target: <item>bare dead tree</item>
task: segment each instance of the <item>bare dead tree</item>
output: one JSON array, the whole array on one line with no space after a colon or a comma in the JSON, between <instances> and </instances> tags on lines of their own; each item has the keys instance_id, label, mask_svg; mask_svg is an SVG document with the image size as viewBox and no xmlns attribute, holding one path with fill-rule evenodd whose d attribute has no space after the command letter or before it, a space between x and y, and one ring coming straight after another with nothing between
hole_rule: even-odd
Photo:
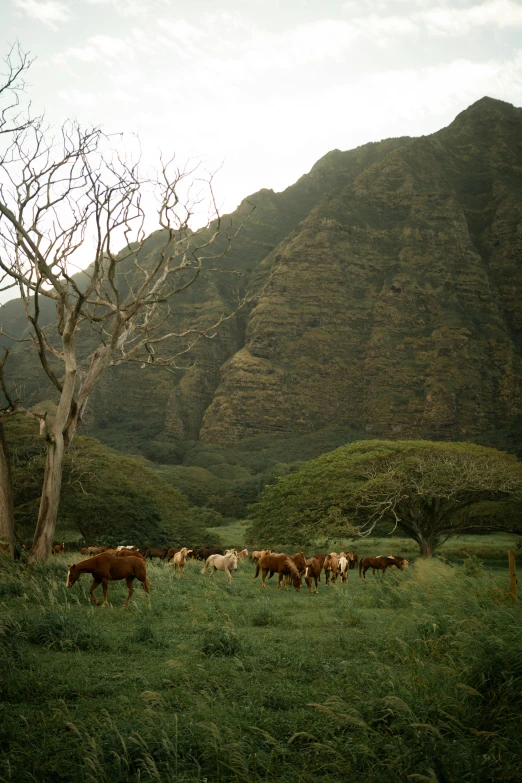
<instances>
[{"instance_id":1,"label":"bare dead tree","mask_svg":"<svg viewBox=\"0 0 522 783\"><path fill-rule=\"evenodd\" d=\"M31 115L30 106L20 99L26 87L24 76L32 62L31 55L23 51L19 44L15 43L10 49L3 62L3 70L0 76L0 140L9 137L13 134L20 133L31 125L40 127L43 118ZM12 415L19 406L19 402L12 408L13 396L9 395L5 399L5 405L0 408L0 554L14 555L14 518L12 478L9 451L3 421L5 415ZM0 373L2 388L4 384L4 368L8 353L8 349L0 362Z\"/></svg>"},{"instance_id":2,"label":"bare dead tree","mask_svg":"<svg viewBox=\"0 0 522 783\"><path fill-rule=\"evenodd\" d=\"M198 340L213 338L220 323L231 317L249 296L204 328L176 330L166 328L174 299L192 285L211 264L225 256L240 227L226 225L217 208L211 175L199 179L197 167L176 168L174 160L159 163L159 175L143 176L139 160L129 160L98 127L84 129L75 123L66 123L54 139L37 122L13 131L0 159L0 285L18 290L27 320L31 345L58 399L56 415L40 417L41 432L48 449L40 506L30 561L48 558L53 541L60 494L64 454L80 425L93 388L108 365L132 361L144 366L177 367ZM158 231L152 251L146 252L144 200L153 194L157 200ZM203 184L211 205L209 223L195 232L189 224L201 202ZM50 325L42 321L42 302L46 299L54 302L57 316ZM90 249L90 262L80 275L77 256ZM92 347L85 361L77 348L81 340ZM22 408L12 399L9 411ZM244 216L246 221L252 208L246 206Z\"/></svg>"}]
</instances>

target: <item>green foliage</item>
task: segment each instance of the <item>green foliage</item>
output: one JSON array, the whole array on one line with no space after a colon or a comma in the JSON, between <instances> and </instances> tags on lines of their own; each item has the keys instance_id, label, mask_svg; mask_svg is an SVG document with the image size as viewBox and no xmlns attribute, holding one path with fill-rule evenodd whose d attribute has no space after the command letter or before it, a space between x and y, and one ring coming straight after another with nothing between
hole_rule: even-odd
<instances>
[{"instance_id":1,"label":"green foliage","mask_svg":"<svg viewBox=\"0 0 522 783\"><path fill-rule=\"evenodd\" d=\"M231 483L219 478L212 473L205 469L200 467L187 467L179 465L162 469L161 473L161 477L189 499L190 503L199 506L204 506L208 505L208 500L210 496L227 492Z\"/></svg>"},{"instance_id":2,"label":"green foliage","mask_svg":"<svg viewBox=\"0 0 522 783\"><path fill-rule=\"evenodd\" d=\"M199 467L207 469L211 468L213 466L225 464L226 460L220 453L215 453L211 451L193 451L188 453L188 454L184 461L184 465L188 467Z\"/></svg>"},{"instance_id":3,"label":"green foliage","mask_svg":"<svg viewBox=\"0 0 522 783\"><path fill-rule=\"evenodd\" d=\"M224 518L219 512L212 508L204 507L200 508L194 507L191 509L193 518L198 521L198 523L206 528L225 526L226 522Z\"/></svg>"},{"instance_id":4,"label":"green foliage","mask_svg":"<svg viewBox=\"0 0 522 783\"><path fill-rule=\"evenodd\" d=\"M164 437L159 437L147 442L142 449L144 456L150 461L162 464L179 464L183 461L184 449L183 445L178 441Z\"/></svg>"},{"instance_id":5,"label":"green foliage","mask_svg":"<svg viewBox=\"0 0 522 783\"><path fill-rule=\"evenodd\" d=\"M377 523L387 524L389 531L396 526L419 543L427 555L439 539L465 532L514 529L515 515L505 516L506 503L520 510L522 497L522 467L515 457L492 449L467 443L448 443L421 441L361 441L338 449L303 465L299 471L279 480L277 484L269 486L251 510L253 525L249 532L249 540L266 545L276 541L283 544L299 544L321 536L348 535L373 529Z\"/></svg>"},{"instance_id":6,"label":"green foliage","mask_svg":"<svg viewBox=\"0 0 522 783\"><path fill-rule=\"evenodd\" d=\"M519 729L522 713L522 632L518 609L509 598L507 573L483 569L471 576L464 567L419 559L407 571L367 577L327 588L320 582L318 596L277 590L271 579L265 592L253 578L251 564L242 563L231 584L199 574L202 565L189 561L184 577L177 579L163 564L148 564L152 606L148 610L141 588L134 593L129 609L120 608L127 590L124 583L109 584L110 610L89 606L89 579L84 577L69 591L55 567L32 569L14 563L0 564L0 582L21 582L24 594L4 601L0 623L0 778L13 781L29 778L47 783L76 780L100 783L176 783L206 779L221 783L255 783L283 779L289 783L354 779L362 783L424 779L453 782L496 783L518 780L522 741Z\"/></svg>"},{"instance_id":7,"label":"green foliage","mask_svg":"<svg viewBox=\"0 0 522 783\"><path fill-rule=\"evenodd\" d=\"M190 547L207 544L211 538L202 524L192 518L186 498L169 484L159 473L152 471L140 461L115 453L94 439L77 436L66 454L65 459L57 531L78 529L87 543L102 542L108 545L117 545L130 542L143 547L165 545L182 542ZM32 535L38 507L45 460L45 446L35 431L33 423L21 417L15 417L7 422L7 435L12 456L15 494L15 524L25 538Z\"/></svg>"}]
</instances>

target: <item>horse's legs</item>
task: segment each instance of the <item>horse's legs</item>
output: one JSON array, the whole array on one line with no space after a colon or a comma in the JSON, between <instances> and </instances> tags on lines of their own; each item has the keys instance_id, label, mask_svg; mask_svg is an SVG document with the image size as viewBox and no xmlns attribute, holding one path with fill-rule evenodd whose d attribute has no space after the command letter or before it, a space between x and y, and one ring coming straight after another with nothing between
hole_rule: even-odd
<instances>
[{"instance_id":1,"label":"horse's legs","mask_svg":"<svg viewBox=\"0 0 522 783\"><path fill-rule=\"evenodd\" d=\"M212 577L210 578L213 578L215 574L217 569L216 568L213 564L212 566L212 571L210 576Z\"/></svg>"},{"instance_id":2,"label":"horse's legs","mask_svg":"<svg viewBox=\"0 0 522 783\"><path fill-rule=\"evenodd\" d=\"M103 600L103 607L107 606L107 595L108 581L105 577L104 579L102 579Z\"/></svg>"},{"instance_id":3,"label":"horse's legs","mask_svg":"<svg viewBox=\"0 0 522 783\"><path fill-rule=\"evenodd\" d=\"M143 588L146 593L147 606L151 607L150 606L150 585L147 580L145 576L145 579L142 581L140 580Z\"/></svg>"},{"instance_id":4,"label":"horse's legs","mask_svg":"<svg viewBox=\"0 0 522 783\"><path fill-rule=\"evenodd\" d=\"M225 572L227 573L228 579L228 583L231 583L232 580L231 573L228 568L229 567L225 567Z\"/></svg>"},{"instance_id":5,"label":"horse's legs","mask_svg":"<svg viewBox=\"0 0 522 783\"><path fill-rule=\"evenodd\" d=\"M133 585L134 576L130 575L130 576L126 577L126 584L128 588L128 595L123 607L127 607L130 599L134 590Z\"/></svg>"},{"instance_id":6,"label":"horse's legs","mask_svg":"<svg viewBox=\"0 0 522 783\"><path fill-rule=\"evenodd\" d=\"M267 589L266 584L266 578L267 570L263 568L262 571L262 585L263 589Z\"/></svg>"},{"instance_id":7,"label":"horse's legs","mask_svg":"<svg viewBox=\"0 0 522 783\"><path fill-rule=\"evenodd\" d=\"M99 605L100 603L96 596L95 596L93 591L98 587L101 582L100 580L94 579L93 580L90 590L90 594L93 601L96 605Z\"/></svg>"}]
</instances>

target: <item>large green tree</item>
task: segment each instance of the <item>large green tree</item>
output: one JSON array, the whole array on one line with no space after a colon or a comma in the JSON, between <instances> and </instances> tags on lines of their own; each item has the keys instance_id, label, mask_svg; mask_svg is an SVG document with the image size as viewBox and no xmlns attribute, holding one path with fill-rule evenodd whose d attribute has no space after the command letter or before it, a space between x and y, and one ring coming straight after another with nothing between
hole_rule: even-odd
<instances>
[{"instance_id":1,"label":"large green tree","mask_svg":"<svg viewBox=\"0 0 522 783\"><path fill-rule=\"evenodd\" d=\"M194 518L188 504L187 498L141 461L120 454L93 439L77 436L65 456L61 497L57 529L58 536L77 530L88 544L134 544L140 546L192 546L214 545L219 540L205 529L205 520ZM35 435L36 424L24 417L14 417L5 423L11 451L14 486L14 516L19 539L30 540L34 527L34 518L38 508L46 456L45 444Z\"/></svg>"},{"instance_id":2,"label":"large green tree","mask_svg":"<svg viewBox=\"0 0 522 783\"><path fill-rule=\"evenodd\" d=\"M297 473L287 476L266 490L251 511L254 523L249 536L258 543L290 543L303 542L321 535L370 535L377 525L391 532L398 529L416 541L423 556L431 556L436 545L454 535L495 530L522 531L522 525L512 513L513 504L522 506L522 465L514 456L492 449L468 443L413 441L385 441L373 440L353 443L305 463ZM490 511L484 513L485 503Z\"/></svg>"}]
</instances>

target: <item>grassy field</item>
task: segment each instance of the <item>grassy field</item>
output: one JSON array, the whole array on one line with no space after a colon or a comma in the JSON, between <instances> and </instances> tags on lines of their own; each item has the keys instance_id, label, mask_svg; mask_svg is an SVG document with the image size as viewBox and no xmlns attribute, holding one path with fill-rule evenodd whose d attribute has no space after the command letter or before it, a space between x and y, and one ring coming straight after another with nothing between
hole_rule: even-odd
<instances>
[{"instance_id":1,"label":"grassy field","mask_svg":"<svg viewBox=\"0 0 522 783\"><path fill-rule=\"evenodd\" d=\"M408 571L360 579L352 572L348 584L327 588L322 581L317 597L306 590L277 592L274 578L264 592L249 563L242 564L229 587L221 573L213 579L199 573L201 565L191 562L180 579L162 563L147 567L152 588L150 610L138 586L127 609L121 608L126 592L122 582L109 585L110 608L97 608L88 603L89 576L84 576L70 591L65 589L66 565L70 554L34 568L0 562L0 781L67 781L99 783L209 781L385 781L480 782L521 780L522 611L511 604L507 591L507 573L486 569L472 556L464 566L417 560Z\"/></svg>"}]
</instances>

